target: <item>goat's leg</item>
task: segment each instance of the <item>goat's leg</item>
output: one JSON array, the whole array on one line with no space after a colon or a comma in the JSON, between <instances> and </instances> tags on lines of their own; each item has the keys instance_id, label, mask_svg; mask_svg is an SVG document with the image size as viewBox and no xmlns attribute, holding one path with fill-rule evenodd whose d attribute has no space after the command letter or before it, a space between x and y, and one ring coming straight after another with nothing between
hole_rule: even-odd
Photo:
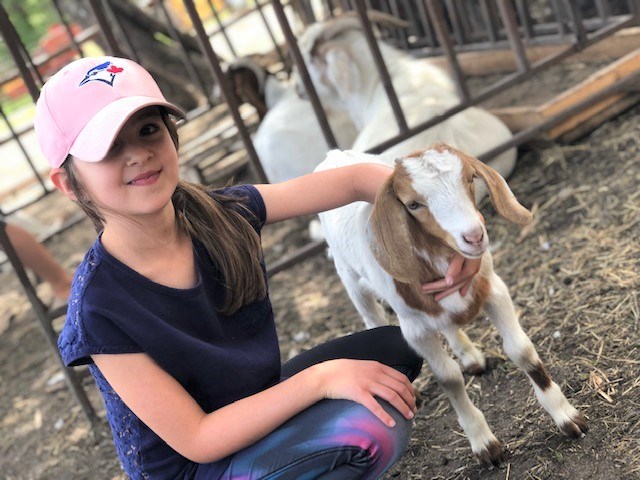
<instances>
[{"instance_id":1,"label":"goat's leg","mask_svg":"<svg viewBox=\"0 0 640 480\"><path fill-rule=\"evenodd\" d=\"M492 290L485 305L486 312L496 326L503 340L503 345L505 352L514 362L521 369L528 375L540 404L552 417L555 423L565 435L578 438L583 436L589 430L584 418L568 401L557 384L553 382L543 363L540 359L533 344L521 327L518 320L507 288L503 281L494 273L491 282Z\"/></svg>"},{"instance_id":2,"label":"goat's leg","mask_svg":"<svg viewBox=\"0 0 640 480\"><path fill-rule=\"evenodd\" d=\"M484 356L480 350L472 343L464 331L458 328L453 327L442 331L442 332L453 352L460 361L465 371L474 375L478 375L484 373L486 366L486 361Z\"/></svg>"},{"instance_id":3,"label":"goat's leg","mask_svg":"<svg viewBox=\"0 0 640 480\"><path fill-rule=\"evenodd\" d=\"M502 463L504 459L501 442L494 436L481 411L473 405L465 389L464 379L459 365L446 352L439 337L435 333L423 332L411 332L412 328L411 323L416 324L415 319L405 323L401 318L400 324L406 339L413 348L426 359L438 383L450 401L457 414L459 423L469 439L473 454L480 463L498 465Z\"/></svg>"},{"instance_id":4,"label":"goat's leg","mask_svg":"<svg viewBox=\"0 0 640 480\"><path fill-rule=\"evenodd\" d=\"M384 308L377 300L376 296L372 293L371 289L366 286L366 282L352 270L347 267L339 267L336 261L336 269L354 306L363 319L367 329L381 326L388 325L388 321L385 314Z\"/></svg>"}]
</instances>

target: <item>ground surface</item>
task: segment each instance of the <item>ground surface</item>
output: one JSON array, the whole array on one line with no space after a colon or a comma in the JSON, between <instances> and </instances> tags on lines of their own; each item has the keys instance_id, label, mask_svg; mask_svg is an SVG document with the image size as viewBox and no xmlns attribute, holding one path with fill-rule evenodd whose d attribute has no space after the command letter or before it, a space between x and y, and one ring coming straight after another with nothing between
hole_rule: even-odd
<instances>
[{"instance_id":1,"label":"ground surface","mask_svg":"<svg viewBox=\"0 0 640 480\"><path fill-rule=\"evenodd\" d=\"M583 440L571 441L563 438L536 402L526 378L503 356L498 336L487 320L481 317L468 331L474 341L481 343L492 367L483 377L466 376L468 392L508 451L506 466L491 470L477 466L448 402L434 382L427 366L416 382L425 400L417 418L409 449L387 478L416 479L588 479L609 480L640 478L640 309L638 299L640 288L640 107L634 108L573 145L556 145L521 151L518 167L509 184L522 203L535 211L536 223L524 232L497 217L489 204L482 206L492 241L496 270L508 284L523 325L567 397L588 417L591 430ZM57 364L10 269L0 275L0 477L6 479L124 479L106 427L93 434L58 373ZM284 360L303 349L339 335L361 329L362 324L343 289L331 262L321 253L272 278L271 291ZM266 228L264 240L268 263L306 242L306 220ZM72 269L95 235L85 221L46 243L56 256ZM88 377L85 382L96 407L103 412L96 390ZM43 297L48 298L46 286L41 287Z\"/></svg>"}]
</instances>

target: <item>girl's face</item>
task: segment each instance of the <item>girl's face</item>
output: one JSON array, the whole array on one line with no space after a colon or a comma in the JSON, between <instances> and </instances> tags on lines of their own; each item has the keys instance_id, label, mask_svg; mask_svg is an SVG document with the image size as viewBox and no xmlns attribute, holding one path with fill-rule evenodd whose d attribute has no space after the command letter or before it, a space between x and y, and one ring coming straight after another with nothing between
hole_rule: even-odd
<instances>
[{"instance_id":1,"label":"girl's face","mask_svg":"<svg viewBox=\"0 0 640 480\"><path fill-rule=\"evenodd\" d=\"M176 187L179 173L177 152L157 107L148 107L137 112L123 125L106 157L98 162L87 162L74 158L74 169L89 197L98 205L107 222L112 214L133 218L159 213L170 205L171 197Z\"/></svg>"}]
</instances>

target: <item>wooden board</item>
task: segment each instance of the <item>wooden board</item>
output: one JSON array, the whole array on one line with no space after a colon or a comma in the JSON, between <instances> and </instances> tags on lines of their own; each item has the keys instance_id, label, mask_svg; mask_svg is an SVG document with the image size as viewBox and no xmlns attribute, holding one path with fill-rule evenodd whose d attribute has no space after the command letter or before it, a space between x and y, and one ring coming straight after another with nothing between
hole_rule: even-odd
<instances>
[{"instance_id":1,"label":"wooden board","mask_svg":"<svg viewBox=\"0 0 640 480\"><path fill-rule=\"evenodd\" d=\"M563 92L544 104L537 106L525 106L491 109L514 133L530 127L557 115L561 112L620 81L635 75L640 75L640 49L637 49L593 74L575 86ZM626 109L637 103L640 97L637 92L630 91L613 95L585 109L548 131L541 134L540 138L554 140L561 137L565 140L578 138L578 132L586 133Z\"/></svg>"}]
</instances>

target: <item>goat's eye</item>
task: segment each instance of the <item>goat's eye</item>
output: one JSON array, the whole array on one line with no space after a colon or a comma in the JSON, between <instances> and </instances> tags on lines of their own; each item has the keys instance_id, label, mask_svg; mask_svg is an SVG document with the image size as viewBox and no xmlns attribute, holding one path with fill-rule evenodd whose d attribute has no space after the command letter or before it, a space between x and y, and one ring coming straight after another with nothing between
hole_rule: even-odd
<instances>
[{"instance_id":1,"label":"goat's eye","mask_svg":"<svg viewBox=\"0 0 640 480\"><path fill-rule=\"evenodd\" d=\"M409 210L415 210L419 208L420 206L419 202L413 201L406 205Z\"/></svg>"}]
</instances>

